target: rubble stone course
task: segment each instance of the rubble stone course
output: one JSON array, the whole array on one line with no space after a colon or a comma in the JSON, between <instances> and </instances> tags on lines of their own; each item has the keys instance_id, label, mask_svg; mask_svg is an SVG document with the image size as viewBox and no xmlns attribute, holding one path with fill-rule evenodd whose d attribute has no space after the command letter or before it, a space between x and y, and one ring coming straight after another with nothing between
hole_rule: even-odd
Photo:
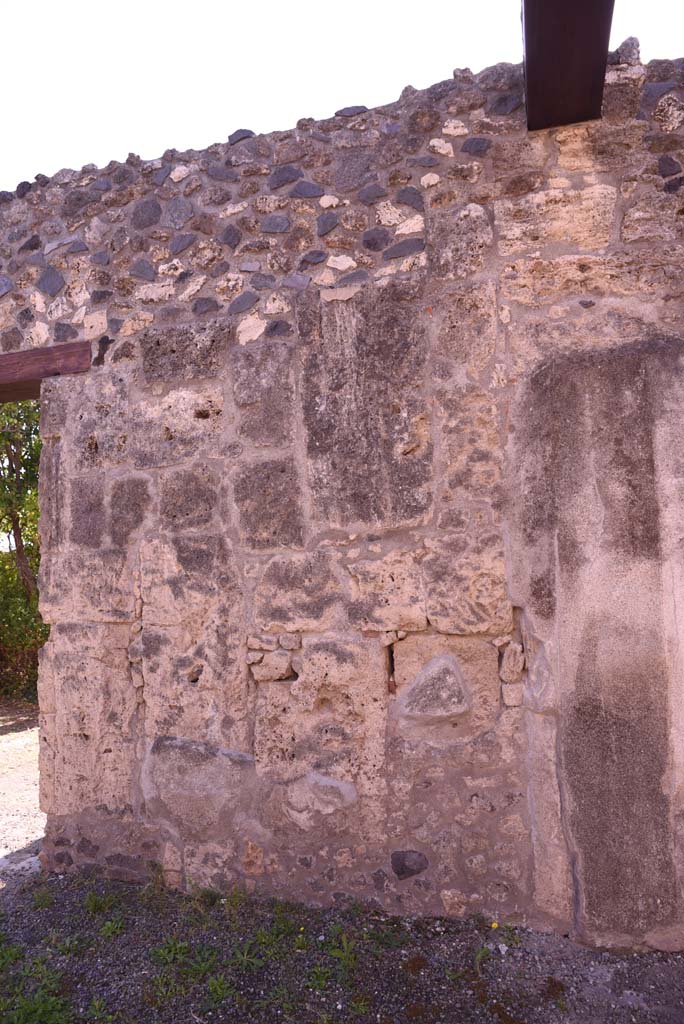
<instances>
[{"instance_id":1,"label":"rubble stone course","mask_svg":"<svg viewBox=\"0 0 684 1024\"><path fill-rule=\"evenodd\" d=\"M43 864L57 870L92 868L136 880L158 873L172 886L246 887L319 903L347 894L401 913L473 913L555 927L587 942L684 948L684 718L680 684L683 353L684 333L684 60L642 64L629 46L609 63L603 121L527 134L521 66L456 71L453 78L374 110L350 105L328 119L260 137L243 128L208 149L61 172L0 196L0 351L9 352L85 338L94 344L91 372L42 384L41 609L52 628L40 669L42 807L49 813Z\"/></svg>"}]
</instances>

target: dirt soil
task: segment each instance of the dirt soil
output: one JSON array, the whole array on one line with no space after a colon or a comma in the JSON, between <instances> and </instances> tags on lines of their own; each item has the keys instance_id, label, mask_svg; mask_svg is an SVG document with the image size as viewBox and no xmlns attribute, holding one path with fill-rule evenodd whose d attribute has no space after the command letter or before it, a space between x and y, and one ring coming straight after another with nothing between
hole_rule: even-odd
<instances>
[{"instance_id":1,"label":"dirt soil","mask_svg":"<svg viewBox=\"0 0 684 1024\"><path fill-rule=\"evenodd\" d=\"M370 907L346 901L330 909L313 909L278 901L255 900L237 891L222 895L205 891L186 897L153 884L143 887L85 877L42 877L35 872L35 837L44 820L37 810L36 717L18 707L0 717L0 844L6 852L0 890L0 1024L75 1024L78 1020L127 1024L215 1024L219 1022L317 1024L493 1024L684 1024L684 954L615 954L582 948L565 939L477 917L464 921L391 918Z\"/></svg>"}]
</instances>

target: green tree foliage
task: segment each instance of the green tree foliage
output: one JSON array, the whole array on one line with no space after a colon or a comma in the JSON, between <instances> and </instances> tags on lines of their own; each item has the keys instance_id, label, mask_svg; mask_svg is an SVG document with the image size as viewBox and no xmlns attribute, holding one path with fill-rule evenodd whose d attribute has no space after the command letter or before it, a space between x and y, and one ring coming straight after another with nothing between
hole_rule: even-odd
<instances>
[{"instance_id":1,"label":"green tree foliage","mask_svg":"<svg viewBox=\"0 0 684 1024\"><path fill-rule=\"evenodd\" d=\"M0 405L0 694L32 696L35 692L38 648L45 642L48 632L38 613L37 575L39 562L38 509L38 475L40 451L39 408L35 401Z\"/></svg>"}]
</instances>

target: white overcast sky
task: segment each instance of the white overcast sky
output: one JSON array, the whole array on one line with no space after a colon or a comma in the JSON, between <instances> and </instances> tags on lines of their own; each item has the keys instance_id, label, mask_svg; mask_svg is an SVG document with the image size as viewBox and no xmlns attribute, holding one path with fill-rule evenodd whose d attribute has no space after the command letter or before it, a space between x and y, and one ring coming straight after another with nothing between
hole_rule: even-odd
<instances>
[{"instance_id":1,"label":"white overcast sky","mask_svg":"<svg viewBox=\"0 0 684 1024\"><path fill-rule=\"evenodd\" d=\"M347 104L377 105L395 100L407 83L419 89L450 76L454 67L470 67L474 72L496 62L522 60L520 0L435 0L422 6L402 0L343 0L339 3L304 0L286 3L281 0L188 0L116 0L111 4L82 0L17 0L3 4L0 64L4 84L0 144L0 189L14 189L19 181L88 163L105 164L134 152L147 159L156 158L168 148L205 148L241 126L260 132L292 127L301 116L325 117ZM631 34L640 37L643 59L684 56L684 6L675 0L616 0L611 48Z\"/></svg>"}]
</instances>

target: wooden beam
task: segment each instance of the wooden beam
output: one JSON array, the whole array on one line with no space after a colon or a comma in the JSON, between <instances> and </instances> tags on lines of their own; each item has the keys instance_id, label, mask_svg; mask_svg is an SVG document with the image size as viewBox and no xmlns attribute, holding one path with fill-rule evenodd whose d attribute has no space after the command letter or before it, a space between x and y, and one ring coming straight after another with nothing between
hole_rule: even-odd
<instances>
[{"instance_id":1,"label":"wooden beam","mask_svg":"<svg viewBox=\"0 0 684 1024\"><path fill-rule=\"evenodd\" d=\"M8 353L0 355L0 403L21 401L27 399L36 399L40 397L40 385L42 380L49 377L86 372L91 367L91 346L89 342L74 342L42 348L38 348Z\"/></svg>"},{"instance_id":2,"label":"wooden beam","mask_svg":"<svg viewBox=\"0 0 684 1024\"><path fill-rule=\"evenodd\" d=\"M526 98L528 129L535 130L600 118L614 0L523 0L523 24Z\"/></svg>"}]
</instances>

